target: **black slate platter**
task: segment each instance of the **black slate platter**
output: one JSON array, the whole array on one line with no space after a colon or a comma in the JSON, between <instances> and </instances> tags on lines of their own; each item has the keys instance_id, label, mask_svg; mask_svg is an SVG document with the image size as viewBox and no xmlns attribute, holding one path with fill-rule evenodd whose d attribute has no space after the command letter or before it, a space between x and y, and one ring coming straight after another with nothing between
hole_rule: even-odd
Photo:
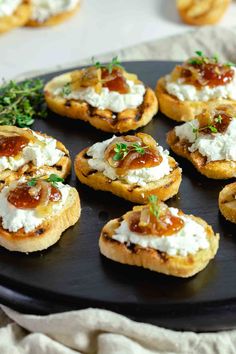
<instances>
[{"instance_id":1,"label":"black slate platter","mask_svg":"<svg viewBox=\"0 0 236 354\"><path fill-rule=\"evenodd\" d=\"M98 247L98 237L103 225L109 220L120 216L132 208L132 204L108 193L94 191L78 182L73 171L67 182L77 188L80 194L82 205L82 217L76 225L65 232L57 244L45 251L27 255L0 249L0 302L21 311L38 314L45 314L90 307L104 308L126 315L135 320L152 323L170 328L201 331L212 331L236 327L236 226L225 221L218 211L217 201L219 192L228 181L220 181L210 180L197 173L190 163L174 155L183 169L183 179L179 194L168 202L169 206L179 207L185 212L197 215L205 219L221 236L219 253L204 271L189 279L180 279L162 275L143 269L119 264L109 260L100 255ZM53 136L64 143L70 151L72 159L82 149L98 141L102 141L110 136L80 121L75 121L49 113L47 120L37 120L32 128ZM170 71L175 63L151 61L147 62L132 62L124 64L128 71L137 73L146 84L154 88L157 79ZM162 146L167 147L165 139L167 132L176 124L159 113L143 130L157 139ZM40 77L46 82L59 72Z\"/></svg>"}]
</instances>

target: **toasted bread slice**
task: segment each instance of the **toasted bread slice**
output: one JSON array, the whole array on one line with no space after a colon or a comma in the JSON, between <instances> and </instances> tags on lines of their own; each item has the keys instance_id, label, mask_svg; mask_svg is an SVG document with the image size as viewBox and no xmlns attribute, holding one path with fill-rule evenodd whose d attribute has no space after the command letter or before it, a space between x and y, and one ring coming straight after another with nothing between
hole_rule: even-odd
<instances>
[{"instance_id":1,"label":"toasted bread slice","mask_svg":"<svg viewBox=\"0 0 236 354\"><path fill-rule=\"evenodd\" d=\"M236 182L235 182L225 186L222 190L219 195L219 208L222 214L225 218L233 223L236 223Z\"/></svg>"},{"instance_id":2,"label":"toasted bread slice","mask_svg":"<svg viewBox=\"0 0 236 354\"><path fill-rule=\"evenodd\" d=\"M20 167L17 171L13 171L9 169L0 172L0 190L5 183L9 183L14 180L17 180L22 177L34 177L37 175L45 175L56 174L62 178L66 178L70 174L71 168L71 158L70 160L69 152L66 148L61 142L57 141L56 145L57 149L61 150L64 154L56 164L52 166L47 165L39 167L35 166L32 162L27 163ZM36 133L46 138L51 136L38 132ZM12 132L17 129L19 132L19 128L11 127ZM1 132L1 126L0 128L0 134Z\"/></svg>"},{"instance_id":3,"label":"toasted bread slice","mask_svg":"<svg viewBox=\"0 0 236 354\"><path fill-rule=\"evenodd\" d=\"M174 129L167 133L167 142L173 151L177 154L183 157L188 159L195 167L199 172L209 178L216 179L226 179L236 177L236 161L228 161L224 160L207 162L207 158L200 153L199 151L191 152L187 148L191 145L185 140L180 140L176 135Z\"/></svg>"},{"instance_id":4,"label":"toasted bread slice","mask_svg":"<svg viewBox=\"0 0 236 354\"><path fill-rule=\"evenodd\" d=\"M22 2L11 16L0 17L0 34L21 26L25 25L25 23L29 20L31 13L31 8L30 1L28 0L23 0Z\"/></svg>"},{"instance_id":5,"label":"toasted bread slice","mask_svg":"<svg viewBox=\"0 0 236 354\"><path fill-rule=\"evenodd\" d=\"M157 112L158 108L158 104L153 90L149 88L146 89L143 102L139 107L125 110L119 113L115 113L107 109L104 110L93 107L86 102L72 99L68 100L58 95L53 94L54 89L59 86L63 86L70 81L70 77L71 73L66 73L55 78L46 84L45 89L45 99L50 109L54 112L62 116L74 119L79 119L88 122L96 128L108 132L121 133L137 129L148 124Z\"/></svg>"},{"instance_id":6,"label":"toasted bread slice","mask_svg":"<svg viewBox=\"0 0 236 354\"><path fill-rule=\"evenodd\" d=\"M229 99L211 100L205 102L201 101L181 101L176 97L168 93L165 88L165 78L163 77L158 80L156 88L156 93L159 103L160 111L164 114L169 118L179 122L184 122L191 121L196 118L196 116L200 114L207 109L211 109L213 106L222 105L230 105L236 107L236 101L230 100Z\"/></svg>"},{"instance_id":7,"label":"toasted bread slice","mask_svg":"<svg viewBox=\"0 0 236 354\"><path fill-rule=\"evenodd\" d=\"M198 26L210 24L214 24L218 22L224 14L229 5L232 0L177 0L176 3L180 16L185 23L192 25L198 25Z\"/></svg>"},{"instance_id":8,"label":"toasted bread slice","mask_svg":"<svg viewBox=\"0 0 236 354\"><path fill-rule=\"evenodd\" d=\"M112 238L116 229L119 227L124 218L129 212L123 216L123 217L109 221L102 230L99 240L99 245L101 253L108 258L121 263L143 267L157 272L178 277L191 277L205 268L211 259L213 259L218 249L219 243L219 235L214 233L211 226L210 226L203 220L201 218L189 215L192 219L204 227L206 232L208 241L210 245L208 249L202 249L194 254L190 254L185 257L179 256L171 256L164 252L162 252L152 248L144 248L136 244L132 244L122 243ZM137 210L141 210L142 206L134 208Z\"/></svg>"},{"instance_id":9,"label":"toasted bread slice","mask_svg":"<svg viewBox=\"0 0 236 354\"><path fill-rule=\"evenodd\" d=\"M137 185L132 185L119 180L111 180L102 173L92 169L88 162L88 158L87 154L88 148L86 148L77 155L75 159L74 166L76 175L81 182L96 190L108 191L120 197L135 203L144 204L148 202L149 195L155 194L160 200L164 201L172 197L178 193L179 187L182 179L181 172L182 171L178 166L177 162L171 157L168 156L169 164L173 170L169 174L154 182L150 182L144 187Z\"/></svg>"},{"instance_id":10,"label":"toasted bread slice","mask_svg":"<svg viewBox=\"0 0 236 354\"><path fill-rule=\"evenodd\" d=\"M61 23L67 20L75 14L80 8L80 3L78 3L78 5L73 9L69 11L66 11L56 15L50 17L46 20L42 22L32 19L31 18L27 21L26 26L33 27L40 27L53 26Z\"/></svg>"},{"instance_id":11,"label":"toasted bread slice","mask_svg":"<svg viewBox=\"0 0 236 354\"><path fill-rule=\"evenodd\" d=\"M2 223L0 223L0 245L7 249L11 251L25 252L25 253L38 251L46 249L57 242L60 238L62 233L68 228L73 225L78 221L81 212L80 201L78 193L75 188L71 188L65 205L62 209L59 214L54 215L50 218L46 220L34 230L30 232L26 233L23 228L15 232L10 232L2 228Z\"/></svg>"}]
</instances>

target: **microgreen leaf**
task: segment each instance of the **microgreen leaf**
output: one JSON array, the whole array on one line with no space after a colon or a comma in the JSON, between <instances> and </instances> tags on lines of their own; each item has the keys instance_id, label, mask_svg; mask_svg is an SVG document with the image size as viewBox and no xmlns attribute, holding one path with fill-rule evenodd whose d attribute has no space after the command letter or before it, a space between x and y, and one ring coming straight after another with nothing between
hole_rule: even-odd
<instances>
[{"instance_id":1,"label":"microgreen leaf","mask_svg":"<svg viewBox=\"0 0 236 354\"><path fill-rule=\"evenodd\" d=\"M149 199L149 209L152 214L158 219L160 215L160 209L158 203L158 199L156 195L150 195L148 199Z\"/></svg>"},{"instance_id":2,"label":"microgreen leaf","mask_svg":"<svg viewBox=\"0 0 236 354\"><path fill-rule=\"evenodd\" d=\"M55 174L51 174L47 179L47 182L51 183L54 187L57 187L57 182L64 182L64 179Z\"/></svg>"},{"instance_id":3,"label":"microgreen leaf","mask_svg":"<svg viewBox=\"0 0 236 354\"><path fill-rule=\"evenodd\" d=\"M27 183L28 186L30 187L34 187L36 185L38 178L35 177L35 178L30 179Z\"/></svg>"}]
</instances>

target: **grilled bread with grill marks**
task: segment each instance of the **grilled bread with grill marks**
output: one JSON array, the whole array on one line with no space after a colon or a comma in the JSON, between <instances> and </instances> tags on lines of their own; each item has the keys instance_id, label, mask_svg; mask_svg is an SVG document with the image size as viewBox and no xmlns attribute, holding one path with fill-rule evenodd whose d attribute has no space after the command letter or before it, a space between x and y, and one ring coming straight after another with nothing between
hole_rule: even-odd
<instances>
[{"instance_id":1,"label":"grilled bread with grill marks","mask_svg":"<svg viewBox=\"0 0 236 354\"><path fill-rule=\"evenodd\" d=\"M54 89L59 86L63 86L70 82L70 77L71 73L66 73L55 78L46 84L45 89L45 97L48 107L54 112L62 116L82 120L89 123L96 128L106 132L117 133L117 132L121 133L137 129L148 124L157 112L158 108L157 100L154 91L147 87L142 104L136 108L130 108L118 113L113 112L107 109L100 109L93 107L86 102L73 99L67 99L61 96L53 94Z\"/></svg>"},{"instance_id":2,"label":"grilled bread with grill marks","mask_svg":"<svg viewBox=\"0 0 236 354\"><path fill-rule=\"evenodd\" d=\"M7 249L11 251L26 252L24 253L39 251L46 249L56 243L60 238L62 233L68 228L73 225L78 221L81 212L80 201L78 193L75 188L71 188L65 204L61 211L57 214L46 220L34 230L26 233L23 228L15 232L10 232L2 228L2 224L0 221L0 245Z\"/></svg>"},{"instance_id":3,"label":"grilled bread with grill marks","mask_svg":"<svg viewBox=\"0 0 236 354\"><path fill-rule=\"evenodd\" d=\"M201 249L195 254L190 254L184 257L178 256L171 256L166 253L150 248L143 248L139 245L122 243L112 238L115 231L120 225L127 213L123 217L112 220L107 223L102 230L99 240L99 245L101 253L108 258L112 260L120 263L142 267L161 273L178 277L191 277L205 268L211 259L213 259L218 249L219 243L219 235L214 233L211 226L210 226L203 220L201 218L190 215L192 219L204 227L210 245L208 249ZM135 210L141 210L142 206L138 207L135 207Z\"/></svg>"},{"instance_id":4,"label":"grilled bread with grill marks","mask_svg":"<svg viewBox=\"0 0 236 354\"><path fill-rule=\"evenodd\" d=\"M213 161L207 162L207 158L198 151L190 152L188 149L189 145L188 141L179 139L179 138L176 134L174 129L167 133L167 142L172 150L177 154L189 160L199 172L209 178L216 179L226 179L236 177L236 161L228 161L224 160L220 161Z\"/></svg>"}]
</instances>

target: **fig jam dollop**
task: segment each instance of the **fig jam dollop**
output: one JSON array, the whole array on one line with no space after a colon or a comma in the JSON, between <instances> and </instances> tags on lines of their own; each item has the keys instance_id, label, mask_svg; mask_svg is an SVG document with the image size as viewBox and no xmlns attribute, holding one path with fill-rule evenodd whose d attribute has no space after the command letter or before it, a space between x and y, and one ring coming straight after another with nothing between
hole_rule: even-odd
<instances>
[{"instance_id":1,"label":"fig jam dollop","mask_svg":"<svg viewBox=\"0 0 236 354\"><path fill-rule=\"evenodd\" d=\"M10 191L7 199L9 203L10 203L19 209L33 209L39 206L41 202L41 199L42 193L40 189L37 193L37 189L35 193L32 193L32 189L36 187L29 187L27 183L23 183L19 185L15 188L16 189ZM50 192L49 201L55 202L60 201L61 197L62 197L61 193L59 189L53 186L49 185L50 189Z\"/></svg>"},{"instance_id":2,"label":"fig jam dollop","mask_svg":"<svg viewBox=\"0 0 236 354\"><path fill-rule=\"evenodd\" d=\"M219 86L225 85L229 83L233 80L234 74L234 70L230 67L226 65L213 63L191 64L186 63L181 70L180 77L184 79L184 83L189 84L196 86L200 88L204 86L214 87Z\"/></svg>"},{"instance_id":3,"label":"fig jam dollop","mask_svg":"<svg viewBox=\"0 0 236 354\"><path fill-rule=\"evenodd\" d=\"M127 84L125 77L123 76L123 72L118 68L114 68L111 73L105 68L103 68L102 71L102 81L103 81L102 85L103 87L107 87L110 91L115 91L121 93L119 94L124 94L129 93L129 87Z\"/></svg>"},{"instance_id":4,"label":"fig jam dollop","mask_svg":"<svg viewBox=\"0 0 236 354\"><path fill-rule=\"evenodd\" d=\"M11 136L7 137L7 136L0 135L0 157L6 156L5 157L15 156L19 154L26 145L28 145L29 141L26 137L22 136Z\"/></svg>"},{"instance_id":5,"label":"fig jam dollop","mask_svg":"<svg viewBox=\"0 0 236 354\"><path fill-rule=\"evenodd\" d=\"M174 234L184 227L184 221L180 218L171 214L171 212L167 209L165 213L158 218L151 214L150 215L150 220L147 226L140 226L140 220L141 212L133 212L131 217L129 221L129 229L133 232L139 233L143 235L152 235L161 237L162 236L170 236Z\"/></svg>"}]
</instances>

